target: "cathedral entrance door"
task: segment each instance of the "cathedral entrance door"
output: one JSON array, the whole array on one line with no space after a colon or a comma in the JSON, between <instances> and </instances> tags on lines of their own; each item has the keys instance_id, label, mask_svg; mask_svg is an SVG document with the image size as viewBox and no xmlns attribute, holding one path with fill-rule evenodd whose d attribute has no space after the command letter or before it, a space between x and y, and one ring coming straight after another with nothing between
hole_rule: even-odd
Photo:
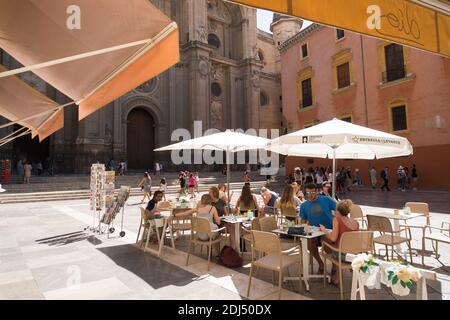
<instances>
[{"instance_id":1,"label":"cathedral entrance door","mask_svg":"<svg viewBox=\"0 0 450 320\"><path fill-rule=\"evenodd\" d=\"M154 158L155 138L154 136L155 132L155 123L151 114L142 108L135 108L129 113L127 121L127 157L128 169L135 170L146 170L154 167Z\"/></svg>"}]
</instances>

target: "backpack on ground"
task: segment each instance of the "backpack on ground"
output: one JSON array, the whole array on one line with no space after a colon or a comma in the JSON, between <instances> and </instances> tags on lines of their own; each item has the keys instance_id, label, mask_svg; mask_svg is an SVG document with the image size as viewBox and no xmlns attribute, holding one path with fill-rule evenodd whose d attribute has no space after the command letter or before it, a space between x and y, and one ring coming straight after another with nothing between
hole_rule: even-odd
<instances>
[{"instance_id":1,"label":"backpack on ground","mask_svg":"<svg viewBox=\"0 0 450 320\"><path fill-rule=\"evenodd\" d=\"M236 250L229 246L224 246L221 251L219 256L221 263L227 267L234 268L236 268L241 267L243 264L243 260Z\"/></svg>"}]
</instances>

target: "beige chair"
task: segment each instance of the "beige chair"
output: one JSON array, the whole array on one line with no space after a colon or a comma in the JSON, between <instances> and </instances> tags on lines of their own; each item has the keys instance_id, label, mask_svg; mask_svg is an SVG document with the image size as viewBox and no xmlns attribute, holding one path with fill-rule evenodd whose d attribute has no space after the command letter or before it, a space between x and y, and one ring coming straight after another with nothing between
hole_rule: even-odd
<instances>
[{"instance_id":1,"label":"beige chair","mask_svg":"<svg viewBox=\"0 0 450 320\"><path fill-rule=\"evenodd\" d=\"M352 232L344 232L341 236L339 248L336 248L326 242L322 242L322 249L321 254L324 260L324 264L326 265L327 260L330 260L334 265L338 266L339 270L340 292L340 297L343 301L343 269L349 270L352 268L351 263L342 260L342 254L345 253L355 254L371 252L373 249L373 231L354 231ZM331 253L327 253L325 250L332 252L336 252L339 255L337 260ZM326 267L324 269L324 287L326 284L327 274Z\"/></svg>"},{"instance_id":2,"label":"beige chair","mask_svg":"<svg viewBox=\"0 0 450 320\"><path fill-rule=\"evenodd\" d=\"M427 226L431 224L430 221L429 206L427 203L415 202L407 202L405 205L405 207L409 207L413 213L419 213L423 214L426 219L426 224ZM416 227L416 225L408 225L411 227Z\"/></svg>"},{"instance_id":3,"label":"beige chair","mask_svg":"<svg viewBox=\"0 0 450 320\"><path fill-rule=\"evenodd\" d=\"M281 289L284 269L294 264L298 263L300 267L299 271L301 275L301 256L299 253L298 246L285 251L282 251L280 239L274 233L252 230L252 235L253 239L252 244L252 253L251 268L249 276L249 281L247 295L248 298L250 295L251 282L255 268L267 269L279 273L278 285L279 289L278 299L281 299ZM258 259L256 258L257 254L263 254L264 256ZM301 277L299 277L299 291L302 285L301 282Z\"/></svg>"},{"instance_id":4,"label":"beige chair","mask_svg":"<svg viewBox=\"0 0 450 320\"><path fill-rule=\"evenodd\" d=\"M191 217L191 232L190 239L188 247L188 252L186 262L186 266L188 266L190 254L191 246L194 245L205 245L208 249L208 261L207 270L209 271L210 267L211 253L213 244L219 244L219 253L220 251L220 242L226 238L221 232L227 229L223 227L216 230L211 230L211 226L209 220L205 218L197 217ZM208 240L202 240L198 238L198 233L203 233L208 235Z\"/></svg>"},{"instance_id":5,"label":"beige chair","mask_svg":"<svg viewBox=\"0 0 450 320\"><path fill-rule=\"evenodd\" d=\"M280 223L283 223L286 218L294 219L294 223L297 224L298 224L299 216L298 212L297 212L295 207L286 207L283 205L281 205L280 208Z\"/></svg>"},{"instance_id":6,"label":"beige chair","mask_svg":"<svg viewBox=\"0 0 450 320\"><path fill-rule=\"evenodd\" d=\"M385 246L386 250L386 259L389 260L388 247L391 247L391 259L394 259L394 246L406 243L408 247L410 259L412 264L411 238L411 232L408 226L401 228L397 231L394 231L391 223L389 219L385 217L381 217L372 215L367 215L368 223L368 230L373 231L378 231L380 234L380 236L374 238L374 242ZM405 236L401 236L401 232L405 232Z\"/></svg>"},{"instance_id":7,"label":"beige chair","mask_svg":"<svg viewBox=\"0 0 450 320\"><path fill-rule=\"evenodd\" d=\"M260 221L258 221L262 218L257 217L252 220L251 223L250 229L246 228L243 226L241 226L241 238L245 241L250 243L251 244L253 240L253 238L251 232L253 230L259 231L261 230ZM243 252L245 250L242 250L242 254Z\"/></svg>"},{"instance_id":8,"label":"beige chair","mask_svg":"<svg viewBox=\"0 0 450 320\"><path fill-rule=\"evenodd\" d=\"M260 227L261 229L259 230L266 232L271 232L274 230L278 229L277 223L277 219L276 218L271 216L272 217L268 217L260 218L259 221Z\"/></svg>"},{"instance_id":9,"label":"beige chair","mask_svg":"<svg viewBox=\"0 0 450 320\"><path fill-rule=\"evenodd\" d=\"M366 219L360 206L355 204L351 207L350 216L350 217L358 221L359 222L361 222L361 228L359 229L367 229L367 224Z\"/></svg>"},{"instance_id":10,"label":"beige chair","mask_svg":"<svg viewBox=\"0 0 450 320\"><path fill-rule=\"evenodd\" d=\"M141 247L143 246L144 238L146 239L146 246L144 247L147 247L150 237L152 229L154 227L157 237L159 243L161 239L159 232L157 232L157 228L163 227L163 221L162 219L152 220L151 221L152 215L149 210L144 209L146 208L140 207L141 217L140 224L137 237L136 244L139 242L139 238L141 233L142 228L143 232L141 242Z\"/></svg>"},{"instance_id":11,"label":"beige chair","mask_svg":"<svg viewBox=\"0 0 450 320\"><path fill-rule=\"evenodd\" d=\"M438 244L441 243L450 244L450 222L442 222L441 228L435 227L429 225L423 228L422 249L422 263L424 266L425 244L425 240L430 240L433 245L433 250L437 260L444 266L447 266L439 260L440 256L438 252ZM425 231L426 229L430 229L430 234L427 235ZM432 230L439 230L435 232ZM447 224L447 228L443 228L446 226Z\"/></svg>"}]
</instances>

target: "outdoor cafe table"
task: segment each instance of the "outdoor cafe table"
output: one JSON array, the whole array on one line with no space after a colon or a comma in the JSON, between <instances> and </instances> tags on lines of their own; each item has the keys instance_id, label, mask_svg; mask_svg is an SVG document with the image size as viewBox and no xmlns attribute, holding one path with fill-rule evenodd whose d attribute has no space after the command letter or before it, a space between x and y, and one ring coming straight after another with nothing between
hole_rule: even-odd
<instances>
[{"instance_id":1,"label":"outdoor cafe table","mask_svg":"<svg viewBox=\"0 0 450 320\"><path fill-rule=\"evenodd\" d=\"M158 250L153 249L148 247L148 237L147 239L144 251L148 251L156 255L160 258L161 256L165 240L166 230L169 229L171 244L171 248L175 251L175 247L173 235L172 226L169 222L169 217L171 217L175 212L184 211L191 209L190 207L182 207L177 204L173 204L169 207L164 207L158 208L161 214L161 218L153 221L162 220L163 227L161 237L160 239L159 234L157 231L158 243ZM158 226L158 224L155 225Z\"/></svg>"},{"instance_id":2,"label":"outdoor cafe table","mask_svg":"<svg viewBox=\"0 0 450 320\"><path fill-rule=\"evenodd\" d=\"M406 222L408 220L423 216L424 216L424 214L411 212L412 213L405 213L404 210L399 210L399 214L395 215L393 209L384 209L386 210L382 212L368 213L366 214L369 215L381 217L385 217L393 220L394 222L393 230L395 231L399 231L400 229L400 221L402 220ZM396 251L400 253L404 253L401 248L401 244L397 244L399 245L396 245Z\"/></svg>"},{"instance_id":3,"label":"outdoor cafe table","mask_svg":"<svg viewBox=\"0 0 450 320\"><path fill-rule=\"evenodd\" d=\"M221 217L221 220L226 223L234 225L234 229L236 245L236 249L239 254L241 254L240 247L239 242L240 244L240 231L241 225L242 223L251 221L252 219L243 216L239 216L229 215L230 216L225 216Z\"/></svg>"},{"instance_id":4,"label":"outdoor cafe table","mask_svg":"<svg viewBox=\"0 0 450 320\"><path fill-rule=\"evenodd\" d=\"M312 231L311 235L295 235L293 234L289 235L300 239L301 243L302 258L303 278L307 291L311 290L309 284L309 279L314 278L323 278L323 275L310 275L309 270L309 263L310 255L308 249L308 240L320 237L326 234L322 232L316 227L312 227ZM271 232L281 235L288 235L288 231L283 229L276 229ZM292 277L285 277L284 281L285 280L298 280L298 278ZM327 276L328 280L330 278Z\"/></svg>"}]
</instances>

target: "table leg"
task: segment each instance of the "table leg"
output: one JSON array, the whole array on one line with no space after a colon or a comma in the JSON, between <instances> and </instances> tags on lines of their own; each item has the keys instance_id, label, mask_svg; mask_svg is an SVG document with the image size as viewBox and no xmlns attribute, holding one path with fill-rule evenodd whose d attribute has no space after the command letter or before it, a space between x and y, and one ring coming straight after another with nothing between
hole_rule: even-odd
<instances>
[{"instance_id":1,"label":"table leg","mask_svg":"<svg viewBox=\"0 0 450 320\"><path fill-rule=\"evenodd\" d=\"M159 239L159 245L158 256L160 259L161 255L163 246L164 246L164 242L165 234L167 226L168 219L166 218L164 218L164 222L163 226L162 235ZM157 229L157 232L159 235L158 231Z\"/></svg>"},{"instance_id":2,"label":"table leg","mask_svg":"<svg viewBox=\"0 0 450 320\"><path fill-rule=\"evenodd\" d=\"M240 245L240 225L239 223L234 224L235 231L234 229L235 235L235 244L236 248L235 248L239 255L241 254Z\"/></svg>"},{"instance_id":3,"label":"table leg","mask_svg":"<svg viewBox=\"0 0 450 320\"><path fill-rule=\"evenodd\" d=\"M308 291L310 290L309 283L309 262L308 243L308 239L304 238L301 238L302 254L302 260L303 274L303 278L307 292Z\"/></svg>"},{"instance_id":4,"label":"table leg","mask_svg":"<svg viewBox=\"0 0 450 320\"><path fill-rule=\"evenodd\" d=\"M358 274L358 272L353 271L352 282L351 296L351 300L356 300L357 298L357 291L359 283Z\"/></svg>"}]
</instances>

